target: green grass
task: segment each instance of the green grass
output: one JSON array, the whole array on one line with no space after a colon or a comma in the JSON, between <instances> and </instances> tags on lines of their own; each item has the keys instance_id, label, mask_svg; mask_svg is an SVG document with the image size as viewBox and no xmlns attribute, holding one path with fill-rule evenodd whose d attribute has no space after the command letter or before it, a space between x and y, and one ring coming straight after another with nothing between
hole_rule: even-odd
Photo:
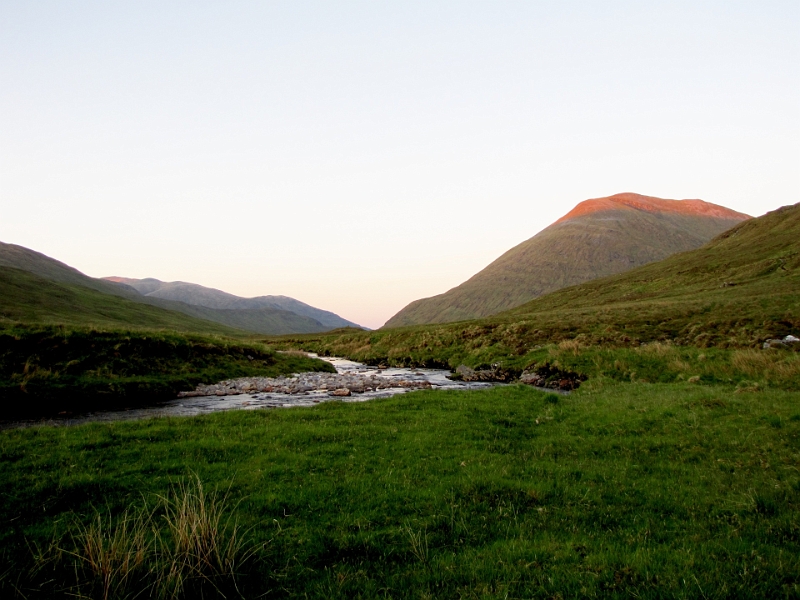
<instances>
[{"instance_id":1,"label":"green grass","mask_svg":"<svg viewBox=\"0 0 800 600\"><path fill-rule=\"evenodd\" d=\"M223 379L248 376L271 376L306 371L335 370L329 363L295 354L277 353L260 343L165 331L115 331L33 326L0 330L0 418L47 415L56 412L106 409L144 405L175 397L179 391L192 389L199 383L215 383Z\"/></svg>"},{"instance_id":2,"label":"green grass","mask_svg":"<svg viewBox=\"0 0 800 600\"><path fill-rule=\"evenodd\" d=\"M330 403L310 409L221 413L204 417L86 425L69 429L37 428L0 432L0 544L6 569L0 578L3 594L53 597L76 581L68 554L35 570L31 548L47 548L53 539L66 548L76 519L88 526L98 512L121 517L129 506L152 505L178 483L199 477L207 489L229 494L228 512L256 553L236 576L244 597L291 598L475 598L731 598L800 597L800 413L796 393L777 390L743 392L726 385L621 383L598 377L568 397L558 397L516 385L479 392L422 392L361 404ZM153 521L167 527L158 512Z\"/></svg>"}]
</instances>

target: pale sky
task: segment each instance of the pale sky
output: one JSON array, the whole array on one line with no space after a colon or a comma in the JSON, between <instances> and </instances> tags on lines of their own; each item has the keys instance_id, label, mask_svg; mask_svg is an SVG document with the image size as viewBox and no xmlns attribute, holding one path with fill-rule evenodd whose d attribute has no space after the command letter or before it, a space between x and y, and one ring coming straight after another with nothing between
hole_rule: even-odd
<instances>
[{"instance_id":1,"label":"pale sky","mask_svg":"<svg viewBox=\"0 0 800 600\"><path fill-rule=\"evenodd\" d=\"M628 191L667 198L699 198L754 215L800 201L800 2L530 2L300 2L29 2L0 0L0 240L36 249L94 276L116 275L190 281L244 296L282 293L375 329L412 300L441 293L467 279L508 249L534 235L584 199Z\"/></svg>"}]
</instances>

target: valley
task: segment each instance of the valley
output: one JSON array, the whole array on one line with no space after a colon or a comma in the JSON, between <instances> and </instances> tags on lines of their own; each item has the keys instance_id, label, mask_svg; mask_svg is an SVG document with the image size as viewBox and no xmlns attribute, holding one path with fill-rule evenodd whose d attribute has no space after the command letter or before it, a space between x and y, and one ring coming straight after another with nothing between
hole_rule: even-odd
<instances>
[{"instance_id":1,"label":"valley","mask_svg":"<svg viewBox=\"0 0 800 600\"><path fill-rule=\"evenodd\" d=\"M0 430L0 593L5 597L193 597L347 598L355 597L722 598L800 597L800 341L800 204L752 218L698 201L678 206L646 196L624 195L583 202L552 227L579 223L582 232L620 222L619 211L631 211L644 238L673 240L667 256L658 256L615 225L603 233L638 255L573 252L576 273L591 257L620 255L625 268L562 280L548 294L544 287L502 304L483 296L478 304L488 311L477 319L455 298L444 312L406 312L426 323L391 322L375 332L355 327L273 334L244 327L247 311L284 311L323 324L319 310L283 297L242 298L185 282L91 278L30 250L4 246L0 258L0 353L2 418L62 417L71 427L43 424ZM727 220L699 231L683 220L687 212ZM508 251L521 268L512 281L546 270L525 266L525 249ZM402 375L406 394L388 397L390 377ZM238 321L206 318L204 311L236 311ZM484 288L512 297L500 278ZM334 375L343 358L364 363ZM188 537L198 542L190 553L181 545ZM687 235L675 239L664 222ZM109 416L81 420L85 412Z\"/></svg>"},{"instance_id":2,"label":"valley","mask_svg":"<svg viewBox=\"0 0 800 600\"><path fill-rule=\"evenodd\" d=\"M800 2L94 2L78 1L0 3L0 600L800 600L800 86L798 80Z\"/></svg>"}]
</instances>

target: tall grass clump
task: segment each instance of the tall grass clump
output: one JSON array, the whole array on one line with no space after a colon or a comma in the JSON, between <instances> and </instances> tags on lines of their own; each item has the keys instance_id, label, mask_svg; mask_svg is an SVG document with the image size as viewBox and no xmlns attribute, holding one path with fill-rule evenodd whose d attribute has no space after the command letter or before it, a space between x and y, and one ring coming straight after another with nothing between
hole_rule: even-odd
<instances>
[{"instance_id":1,"label":"tall grass clump","mask_svg":"<svg viewBox=\"0 0 800 600\"><path fill-rule=\"evenodd\" d=\"M254 554L234 518L227 493L206 492L199 477L195 475L187 482L176 484L167 495L157 496L154 505L144 501L136 506L130 506L118 516L98 510L85 522L76 515L62 539L34 555L33 579L41 579L44 572L71 573L72 583L51 593L102 600L144 598L159 598L173 600L184 598L219 598L242 597L238 590L238 571Z\"/></svg>"},{"instance_id":2,"label":"tall grass clump","mask_svg":"<svg viewBox=\"0 0 800 600\"><path fill-rule=\"evenodd\" d=\"M216 492L206 494L200 478L196 476L187 483L181 483L168 496L160 498L164 511L163 518L169 532L160 538L160 571L158 581L162 597L169 598L213 596L217 594L225 596L224 590L236 590L237 568L252 556L252 551L245 548L245 543L237 524L228 513L228 494L220 495Z\"/></svg>"},{"instance_id":3,"label":"tall grass clump","mask_svg":"<svg viewBox=\"0 0 800 600\"><path fill-rule=\"evenodd\" d=\"M155 549L151 515L145 508L128 508L115 521L110 514L104 515L98 511L86 526L76 521L75 530L72 536L72 548L62 550L64 555L74 558L73 565L77 579L76 586L80 596L103 599L135 597L142 588L147 586L147 579L152 567L149 563Z\"/></svg>"}]
</instances>

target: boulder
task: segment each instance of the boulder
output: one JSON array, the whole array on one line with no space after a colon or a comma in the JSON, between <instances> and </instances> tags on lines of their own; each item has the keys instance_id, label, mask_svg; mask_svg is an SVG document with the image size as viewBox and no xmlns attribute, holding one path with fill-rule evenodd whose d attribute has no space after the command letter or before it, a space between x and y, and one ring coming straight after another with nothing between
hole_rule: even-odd
<instances>
[{"instance_id":1,"label":"boulder","mask_svg":"<svg viewBox=\"0 0 800 600\"><path fill-rule=\"evenodd\" d=\"M472 381L475 375L475 371L463 364L458 366L455 372L459 375L462 380L468 381Z\"/></svg>"},{"instance_id":2,"label":"boulder","mask_svg":"<svg viewBox=\"0 0 800 600\"><path fill-rule=\"evenodd\" d=\"M509 382L514 380L519 376L520 371L503 367L499 364L493 364L485 368L480 368L476 370L470 368L462 364L456 370L455 375L450 378L454 380L460 380L468 382Z\"/></svg>"},{"instance_id":3,"label":"boulder","mask_svg":"<svg viewBox=\"0 0 800 600\"><path fill-rule=\"evenodd\" d=\"M534 386L539 387L544 387L546 381L544 377L535 372L531 373L526 373L521 374L523 375L520 378L520 382L525 384Z\"/></svg>"},{"instance_id":4,"label":"boulder","mask_svg":"<svg viewBox=\"0 0 800 600\"><path fill-rule=\"evenodd\" d=\"M578 388L582 381L587 380L586 376L581 374L557 367L545 362L541 364L535 364L528 367L520 376L519 381L532 386L564 391L571 391Z\"/></svg>"},{"instance_id":5,"label":"boulder","mask_svg":"<svg viewBox=\"0 0 800 600\"><path fill-rule=\"evenodd\" d=\"M778 339L767 339L763 344L763 349L777 348L781 348L786 347L787 344L782 340Z\"/></svg>"}]
</instances>

